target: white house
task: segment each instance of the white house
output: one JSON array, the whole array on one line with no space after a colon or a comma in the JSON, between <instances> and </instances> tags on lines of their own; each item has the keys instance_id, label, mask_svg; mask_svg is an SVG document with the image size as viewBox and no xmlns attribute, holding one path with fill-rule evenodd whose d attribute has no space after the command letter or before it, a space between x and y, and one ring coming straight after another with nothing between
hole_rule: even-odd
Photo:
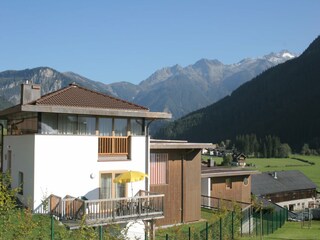
<instances>
[{"instance_id":1,"label":"white house","mask_svg":"<svg viewBox=\"0 0 320 240\"><path fill-rule=\"evenodd\" d=\"M130 184L117 184L112 181L118 175L129 170L139 171L149 174L150 170L149 157L149 145L148 126L153 120L170 118L171 114L163 112L152 112L144 107L72 84L67 87L41 97L40 85L32 84L23 84L21 91L21 103L0 112L0 118L6 121L3 129L7 129L7 134L3 136L1 163L1 170L10 172L12 176L12 187L21 187L19 197L22 202L34 210L41 208L45 199L53 194L63 199L67 196L91 200L129 198L140 190L149 191L149 179L132 183L132 190Z\"/></svg>"}]
</instances>

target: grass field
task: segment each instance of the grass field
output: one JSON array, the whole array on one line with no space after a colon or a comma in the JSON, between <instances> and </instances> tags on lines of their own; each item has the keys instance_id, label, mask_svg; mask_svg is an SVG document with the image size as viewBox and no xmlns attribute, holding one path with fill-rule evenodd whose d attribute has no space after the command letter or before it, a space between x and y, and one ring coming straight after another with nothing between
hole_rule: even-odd
<instances>
[{"instance_id":1,"label":"grass field","mask_svg":"<svg viewBox=\"0 0 320 240\"><path fill-rule=\"evenodd\" d=\"M311 156L297 155L293 155L289 158L272 158L268 159L264 158L248 158L246 162L256 165L252 169L258 170L263 172L270 171L276 171L295 170L299 170L302 172L319 187L317 188L320 189L320 156ZM292 158L297 158L309 161L314 163L314 165L297 160Z\"/></svg>"},{"instance_id":2,"label":"grass field","mask_svg":"<svg viewBox=\"0 0 320 240\"><path fill-rule=\"evenodd\" d=\"M320 190L320 156L315 156L295 155L291 155L290 158L247 158L246 162L255 166L249 169L258 170L262 172L275 171L295 170L299 170L302 172L311 180L318 186L318 190ZM210 156L204 155L206 156L202 156L202 160L205 161L209 158L213 159L216 165L220 165L222 161L222 157ZM296 158L309 161L314 163L314 165L295 159Z\"/></svg>"},{"instance_id":3,"label":"grass field","mask_svg":"<svg viewBox=\"0 0 320 240\"><path fill-rule=\"evenodd\" d=\"M268 240L316 240L320 239L320 221L312 221L309 229L307 226L302 227L302 226L301 222L286 222L284 226L276 231L274 233L267 236L263 236L263 239ZM260 239L260 237L244 237L240 239L242 240L257 239Z\"/></svg>"}]
</instances>

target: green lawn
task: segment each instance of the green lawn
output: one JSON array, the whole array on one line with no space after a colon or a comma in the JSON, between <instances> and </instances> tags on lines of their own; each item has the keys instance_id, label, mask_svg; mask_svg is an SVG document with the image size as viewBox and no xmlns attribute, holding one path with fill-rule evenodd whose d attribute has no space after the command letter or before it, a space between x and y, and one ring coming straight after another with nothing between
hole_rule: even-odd
<instances>
[{"instance_id":1,"label":"green lawn","mask_svg":"<svg viewBox=\"0 0 320 240\"><path fill-rule=\"evenodd\" d=\"M268 240L283 240L287 239L294 240L311 240L320 239L320 221L313 221L311 222L311 226L309 229L307 226L303 227L302 226L301 222L286 222L284 226L276 231L274 233L267 236L263 236L263 239ZM253 239L260 239L260 237L244 237L240 239L242 240Z\"/></svg>"},{"instance_id":2,"label":"green lawn","mask_svg":"<svg viewBox=\"0 0 320 240\"><path fill-rule=\"evenodd\" d=\"M256 165L251 169L255 169L264 172L268 171L299 170L305 174L311 180L320 188L320 156L312 156L296 155L292 155L291 158L281 158L283 159L275 158L269 158L271 159L263 158L248 158L246 162ZM292 158L298 158L310 161L316 163L313 165L306 163Z\"/></svg>"},{"instance_id":3,"label":"green lawn","mask_svg":"<svg viewBox=\"0 0 320 240\"><path fill-rule=\"evenodd\" d=\"M206 155L202 155L202 161L208 161L206 160L212 158L214 161L215 166L218 165L220 165L222 163L223 159L222 157L212 156Z\"/></svg>"},{"instance_id":4,"label":"green lawn","mask_svg":"<svg viewBox=\"0 0 320 240\"><path fill-rule=\"evenodd\" d=\"M246 162L256 166L250 169L256 170L263 171L261 172L274 171L297 170L299 170L305 174L309 178L318 186L318 189L320 189L320 156L314 156L293 155L289 158L247 158ZM203 155L201 160L205 161L209 158L213 158L215 165L219 165L223 161L222 157ZM292 158L297 158L316 163L313 165L297 160Z\"/></svg>"}]
</instances>

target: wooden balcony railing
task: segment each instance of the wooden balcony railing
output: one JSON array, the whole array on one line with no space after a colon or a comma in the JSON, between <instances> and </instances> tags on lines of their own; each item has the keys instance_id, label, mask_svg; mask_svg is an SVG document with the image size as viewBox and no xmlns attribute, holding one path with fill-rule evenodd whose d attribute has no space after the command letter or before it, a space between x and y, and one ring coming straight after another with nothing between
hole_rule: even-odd
<instances>
[{"instance_id":1,"label":"wooden balcony railing","mask_svg":"<svg viewBox=\"0 0 320 240\"><path fill-rule=\"evenodd\" d=\"M70 223L72 228L77 228L84 217L86 225L104 225L110 223L116 223L127 222L131 220L144 220L155 219L164 217L164 194L149 193L147 194L145 194L128 198L106 199L90 200L81 200L83 199L69 197L63 199L54 195L49 196L45 205L45 207L41 206L35 210L35 213L55 215L61 221L67 225Z\"/></svg>"},{"instance_id":2,"label":"wooden balcony railing","mask_svg":"<svg viewBox=\"0 0 320 240\"><path fill-rule=\"evenodd\" d=\"M130 143L130 139L128 136L124 137L114 136L107 136L109 137L104 136L103 137L99 137L98 144L98 151L99 155L128 155L129 153Z\"/></svg>"}]
</instances>

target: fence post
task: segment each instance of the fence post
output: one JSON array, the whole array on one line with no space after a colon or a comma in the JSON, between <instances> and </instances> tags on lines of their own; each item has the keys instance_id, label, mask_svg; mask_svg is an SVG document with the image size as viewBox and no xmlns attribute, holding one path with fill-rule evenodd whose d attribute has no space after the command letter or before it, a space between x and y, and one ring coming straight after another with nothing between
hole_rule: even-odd
<instances>
[{"instance_id":1,"label":"fence post","mask_svg":"<svg viewBox=\"0 0 320 240\"><path fill-rule=\"evenodd\" d=\"M102 232L103 229L101 224L99 227L99 239L102 240L103 238L103 230Z\"/></svg>"},{"instance_id":2,"label":"fence post","mask_svg":"<svg viewBox=\"0 0 320 240\"><path fill-rule=\"evenodd\" d=\"M249 220L248 218L249 222L248 220L249 224L249 236L251 236L251 208L250 207L249 212L248 216L249 214ZM242 225L241 228L242 230Z\"/></svg>"},{"instance_id":3,"label":"fence post","mask_svg":"<svg viewBox=\"0 0 320 240\"><path fill-rule=\"evenodd\" d=\"M256 236L258 236L258 218L257 213L255 217L256 229Z\"/></svg>"},{"instance_id":4,"label":"fence post","mask_svg":"<svg viewBox=\"0 0 320 240\"><path fill-rule=\"evenodd\" d=\"M208 240L208 222L206 222L206 240Z\"/></svg>"},{"instance_id":5,"label":"fence post","mask_svg":"<svg viewBox=\"0 0 320 240\"><path fill-rule=\"evenodd\" d=\"M54 240L54 217L55 216L51 215L51 240Z\"/></svg>"},{"instance_id":6,"label":"fence post","mask_svg":"<svg viewBox=\"0 0 320 240\"><path fill-rule=\"evenodd\" d=\"M232 218L232 224L231 226L232 230L231 228L232 234L232 240L234 239L234 211L232 211L232 216L231 214ZM242 230L242 226L241 224L241 228Z\"/></svg>"},{"instance_id":7,"label":"fence post","mask_svg":"<svg viewBox=\"0 0 320 240\"><path fill-rule=\"evenodd\" d=\"M264 227L263 222L264 224L264 215L262 209L261 212L261 236L265 235L264 234L264 229L265 231Z\"/></svg>"},{"instance_id":8,"label":"fence post","mask_svg":"<svg viewBox=\"0 0 320 240\"><path fill-rule=\"evenodd\" d=\"M220 240L222 240L222 219L220 216L220 225L219 223L220 227L219 225L220 231Z\"/></svg>"},{"instance_id":9,"label":"fence post","mask_svg":"<svg viewBox=\"0 0 320 240\"><path fill-rule=\"evenodd\" d=\"M275 232L274 231L273 226L274 217L273 216L273 212L271 212L271 233Z\"/></svg>"},{"instance_id":10,"label":"fence post","mask_svg":"<svg viewBox=\"0 0 320 240\"><path fill-rule=\"evenodd\" d=\"M188 239L191 240L191 228L189 226L188 231Z\"/></svg>"},{"instance_id":11,"label":"fence post","mask_svg":"<svg viewBox=\"0 0 320 240\"><path fill-rule=\"evenodd\" d=\"M243 215L240 220L240 236L242 237L243 230L242 225L243 227Z\"/></svg>"},{"instance_id":12,"label":"fence post","mask_svg":"<svg viewBox=\"0 0 320 240\"><path fill-rule=\"evenodd\" d=\"M169 240L169 237L167 233L166 236L166 240Z\"/></svg>"},{"instance_id":13,"label":"fence post","mask_svg":"<svg viewBox=\"0 0 320 240\"><path fill-rule=\"evenodd\" d=\"M270 215L268 212L267 217L267 224L266 228L267 226L266 235L270 234L269 233L269 223Z\"/></svg>"}]
</instances>

